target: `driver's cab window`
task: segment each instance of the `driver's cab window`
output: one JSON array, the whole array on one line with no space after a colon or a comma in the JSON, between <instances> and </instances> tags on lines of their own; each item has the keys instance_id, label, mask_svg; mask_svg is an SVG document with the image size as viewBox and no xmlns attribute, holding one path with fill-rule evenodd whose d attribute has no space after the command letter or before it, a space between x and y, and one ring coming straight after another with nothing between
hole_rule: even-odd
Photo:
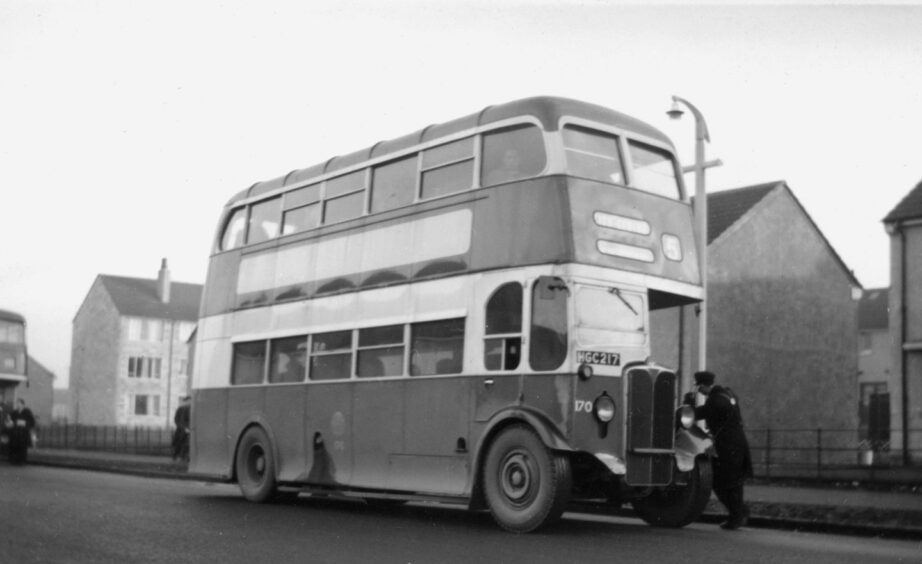
<instances>
[{"instance_id":1,"label":"driver's cab window","mask_svg":"<svg viewBox=\"0 0 922 564\"><path fill-rule=\"evenodd\" d=\"M484 362L486 370L512 370L518 367L521 355L523 287L520 283L512 282L499 287L488 300L486 307L484 350Z\"/></svg>"},{"instance_id":2,"label":"driver's cab window","mask_svg":"<svg viewBox=\"0 0 922 564\"><path fill-rule=\"evenodd\" d=\"M532 314L530 331L529 364L534 371L556 370L567 358L568 344L567 304L570 291L565 282L559 277L542 276L535 282L532 293Z\"/></svg>"}]
</instances>

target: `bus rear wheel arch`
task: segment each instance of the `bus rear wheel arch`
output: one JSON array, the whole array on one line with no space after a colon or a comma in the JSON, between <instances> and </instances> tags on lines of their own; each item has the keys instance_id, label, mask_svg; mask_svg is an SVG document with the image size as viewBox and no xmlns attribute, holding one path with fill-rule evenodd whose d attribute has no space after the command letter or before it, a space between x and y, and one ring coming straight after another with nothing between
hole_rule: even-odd
<instances>
[{"instance_id":1,"label":"bus rear wheel arch","mask_svg":"<svg viewBox=\"0 0 922 564\"><path fill-rule=\"evenodd\" d=\"M509 531L519 533L530 532L559 518L570 498L572 485L572 473L569 457L548 448L535 432L525 425L516 424L505 428L498 433L488 448L482 472L482 486L484 498L492 516L499 526Z\"/></svg>"},{"instance_id":2,"label":"bus rear wheel arch","mask_svg":"<svg viewBox=\"0 0 922 564\"><path fill-rule=\"evenodd\" d=\"M252 426L247 429L242 436L238 445L235 460L235 472L240 489L246 499L258 503L266 503L274 500L279 492L276 477L276 464L271 441L265 430L258 426Z\"/></svg>"}]
</instances>

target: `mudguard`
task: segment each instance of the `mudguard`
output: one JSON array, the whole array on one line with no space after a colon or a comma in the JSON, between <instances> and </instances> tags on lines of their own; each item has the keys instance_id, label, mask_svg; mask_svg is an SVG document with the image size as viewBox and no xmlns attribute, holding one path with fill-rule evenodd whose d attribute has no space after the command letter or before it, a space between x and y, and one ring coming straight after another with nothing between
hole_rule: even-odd
<instances>
[{"instance_id":1,"label":"mudguard","mask_svg":"<svg viewBox=\"0 0 922 564\"><path fill-rule=\"evenodd\" d=\"M549 449L567 451L575 450L568 442L553 423L540 413L521 407L511 407L494 414L488 422L479 439L474 452L473 468L479 469L491 441L507 424L524 423L534 430L540 439ZM479 483L480 471L470 473L467 490L472 495L469 507L473 509L480 509L486 507Z\"/></svg>"},{"instance_id":2,"label":"mudguard","mask_svg":"<svg viewBox=\"0 0 922 564\"><path fill-rule=\"evenodd\" d=\"M677 430L675 438L675 456L676 464L679 470L685 472L691 471L694 467L696 458L704 453L709 457L714 456L714 445L711 437L697 426L693 426L689 429L681 429Z\"/></svg>"}]
</instances>

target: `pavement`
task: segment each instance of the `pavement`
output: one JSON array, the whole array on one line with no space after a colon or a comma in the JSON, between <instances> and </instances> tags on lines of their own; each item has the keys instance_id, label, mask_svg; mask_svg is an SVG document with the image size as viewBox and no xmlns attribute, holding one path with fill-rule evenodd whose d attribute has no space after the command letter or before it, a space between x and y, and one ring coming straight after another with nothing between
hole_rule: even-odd
<instances>
[{"instance_id":1,"label":"pavement","mask_svg":"<svg viewBox=\"0 0 922 564\"><path fill-rule=\"evenodd\" d=\"M922 539L922 467L914 476L899 483L871 483L835 481L755 480L744 489L750 511L748 527L781 529L898 538ZM200 481L214 481L209 478L188 473L184 463L173 461L168 457L79 450L35 449L29 455L30 464L86 469L151 477ZM713 497L700 521L719 524L726 516L722 507ZM628 515L634 513L626 507L613 513Z\"/></svg>"}]
</instances>

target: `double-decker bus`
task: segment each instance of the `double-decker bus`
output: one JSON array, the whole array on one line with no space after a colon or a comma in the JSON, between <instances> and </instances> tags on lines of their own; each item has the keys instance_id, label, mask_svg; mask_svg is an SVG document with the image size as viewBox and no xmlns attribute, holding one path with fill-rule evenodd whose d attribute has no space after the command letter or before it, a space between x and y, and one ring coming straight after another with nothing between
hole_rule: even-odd
<instances>
[{"instance_id":1,"label":"double-decker bus","mask_svg":"<svg viewBox=\"0 0 922 564\"><path fill-rule=\"evenodd\" d=\"M569 99L537 97L499 105L251 186L228 201L219 223L204 290L196 341L193 386L191 472L237 482L246 498L260 503L304 492L357 496L373 503L423 499L466 504L471 509L488 509L502 528L522 533L557 519L571 500L603 500L616 506L630 502L648 523L681 527L699 516L711 492L710 443L679 404L676 372L653 363L650 358L650 311L692 303L702 298L691 212L671 142L655 128L610 109Z\"/></svg>"}]
</instances>

